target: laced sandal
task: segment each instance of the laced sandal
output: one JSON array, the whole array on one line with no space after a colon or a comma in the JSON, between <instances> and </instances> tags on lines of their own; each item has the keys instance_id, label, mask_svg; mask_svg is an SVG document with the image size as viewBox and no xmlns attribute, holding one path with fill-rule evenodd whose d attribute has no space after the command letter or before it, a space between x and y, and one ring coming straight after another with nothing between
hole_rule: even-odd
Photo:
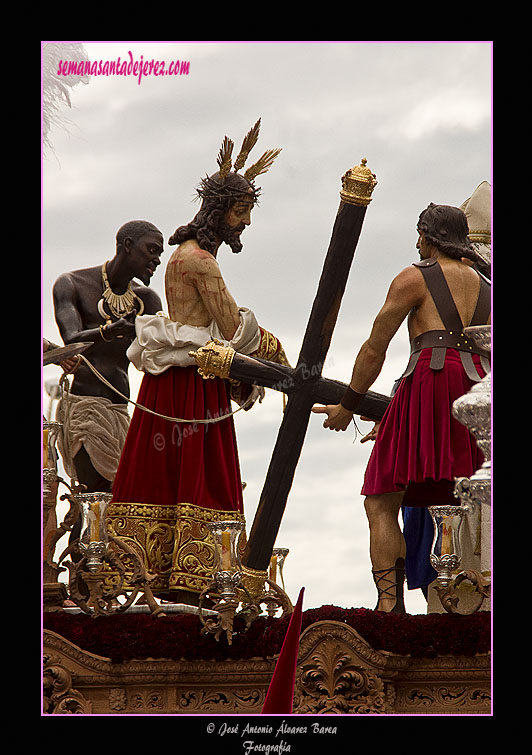
<instances>
[{"instance_id":1,"label":"laced sandal","mask_svg":"<svg viewBox=\"0 0 532 755\"><path fill-rule=\"evenodd\" d=\"M406 613L403 595L403 588L405 576L405 562L403 558L397 558L394 566L386 569L378 570L372 570L373 577L378 593L378 599L377 604L374 610L383 610L378 608L381 597L395 599L395 604L389 613L402 614Z\"/></svg>"}]
</instances>

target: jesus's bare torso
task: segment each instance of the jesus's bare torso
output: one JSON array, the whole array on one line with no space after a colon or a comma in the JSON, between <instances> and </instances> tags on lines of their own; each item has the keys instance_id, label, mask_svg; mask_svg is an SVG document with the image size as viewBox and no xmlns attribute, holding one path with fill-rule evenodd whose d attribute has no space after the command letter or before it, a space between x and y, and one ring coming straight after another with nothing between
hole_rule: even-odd
<instances>
[{"instance_id":1,"label":"jesus's bare torso","mask_svg":"<svg viewBox=\"0 0 532 755\"><path fill-rule=\"evenodd\" d=\"M208 252L200 248L195 240L191 239L181 244L173 253L167 265L165 277L165 288L169 317L173 321L195 326L206 327L214 320L218 325L224 337L229 340L233 337L239 323L239 313L238 306L228 290L215 257Z\"/></svg>"}]
</instances>

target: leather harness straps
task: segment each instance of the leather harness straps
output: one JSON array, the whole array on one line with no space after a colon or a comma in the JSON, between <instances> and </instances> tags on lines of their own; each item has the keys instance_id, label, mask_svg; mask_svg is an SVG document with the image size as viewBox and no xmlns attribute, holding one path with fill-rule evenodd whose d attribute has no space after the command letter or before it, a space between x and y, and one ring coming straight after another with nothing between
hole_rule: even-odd
<instances>
[{"instance_id":1,"label":"leather harness straps","mask_svg":"<svg viewBox=\"0 0 532 755\"><path fill-rule=\"evenodd\" d=\"M464 332L464 326L449 288L442 269L436 259L431 259L413 263L421 272L446 330L427 331L411 340L411 355L406 369L402 377L406 377L413 372L422 349L432 348L430 368L434 370L441 370L445 364L446 348L458 349L465 372L471 381L478 382L482 379L478 374L472 358L472 353L480 355L482 368L487 372L490 368L489 355L474 345ZM491 287L484 277L479 274L480 286L475 311L468 326L486 324L491 311Z\"/></svg>"}]
</instances>

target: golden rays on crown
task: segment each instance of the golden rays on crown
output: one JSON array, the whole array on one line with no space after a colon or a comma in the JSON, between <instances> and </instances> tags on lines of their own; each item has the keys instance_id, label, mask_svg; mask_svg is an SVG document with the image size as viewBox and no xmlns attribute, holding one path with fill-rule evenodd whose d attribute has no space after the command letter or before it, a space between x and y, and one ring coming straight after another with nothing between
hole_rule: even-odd
<instances>
[{"instance_id":1,"label":"golden rays on crown","mask_svg":"<svg viewBox=\"0 0 532 755\"><path fill-rule=\"evenodd\" d=\"M223 179L228 175L232 166L235 173L243 168L250 152L257 142L259 135L261 121L260 117L246 135L244 139L239 153L235 161L233 167L231 161L234 146L234 142L226 136L224 139L217 158L220 177ZM281 148L266 150L259 159L245 171L244 176L247 180L251 182L259 175L267 172L280 152Z\"/></svg>"}]
</instances>

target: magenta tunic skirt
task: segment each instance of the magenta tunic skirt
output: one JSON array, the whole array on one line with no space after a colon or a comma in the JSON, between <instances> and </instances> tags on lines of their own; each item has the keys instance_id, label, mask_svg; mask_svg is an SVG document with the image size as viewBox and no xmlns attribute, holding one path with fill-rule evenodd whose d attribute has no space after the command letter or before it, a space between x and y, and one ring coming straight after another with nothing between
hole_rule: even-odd
<instances>
[{"instance_id":1,"label":"magenta tunic skirt","mask_svg":"<svg viewBox=\"0 0 532 755\"><path fill-rule=\"evenodd\" d=\"M383 418L367 467L361 493L365 496L406 490L402 506L422 506L455 503L459 500L453 497L454 479L461 476L470 477L482 464L484 459L474 437L466 427L452 416L452 406L455 400L469 391L474 383L466 376L457 350L448 349L443 369L436 371L429 367L432 352L430 348L422 351L413 373L402 380ZM472 355L479 376L484 376L479 357Z\"/></svg>"}]
</instances>

